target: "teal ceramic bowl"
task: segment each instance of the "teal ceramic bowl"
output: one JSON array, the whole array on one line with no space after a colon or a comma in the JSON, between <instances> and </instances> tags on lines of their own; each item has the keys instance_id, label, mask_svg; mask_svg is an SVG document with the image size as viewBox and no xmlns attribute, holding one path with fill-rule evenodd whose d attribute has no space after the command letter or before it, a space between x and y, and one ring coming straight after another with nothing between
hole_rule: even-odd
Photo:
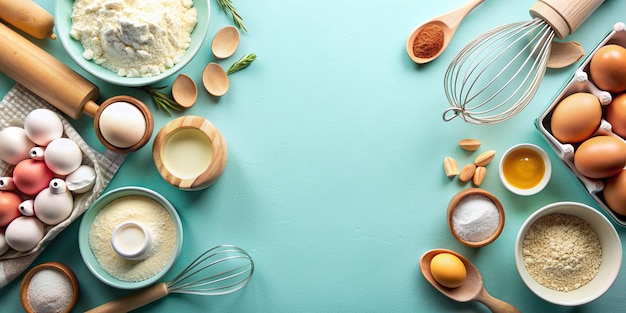
<instances>
[{"instance_id":1,"label":"teal ceramic bowl","mask_svg":"<svg viewBox=\"0 0 626 313\"><path fill-rule=\"evenodd\" d=\"M71 16L74 0L57 0L55 6L55 31L61 42L64 48L70 56L80 67L93 76L111 84L130 87L145 86L158 82L169 77L180 70L191 61L200 49L208 32L209 25L210 9L209 0L193 0L196 9L198 18L197 23L191 35L191 42L189 47L179 62L169 69L157 76L145 77L122 77L90 60L86 60L82 55L84 49L80 42L74 39L70 36L71 24L72 26Z\"/></svg>"},{"instance_id":2,"label":"teal ceramic bowl","mask_svg":"<svg viewBox=\"0 0 626 313\"><path fill-rule=\"evenodd\" d=\"M83 215L79 228L78 240L80 253L84 262L93 275L94 275L102 282L110 286L122 289L136 289L145 287L153 284L159 281L171 268L180 254L183 242L183 231L181 221L176 210L167 199L152 190L141 187L130 186L128 187L122 187L108 192L97 199ZM155 275L140 281L130 281L118 279L107 272L99 263L89 243L89 236L94 220L100 211L112 202L127 196L139 196L154 200L166 209L173 219L176 231L176 243L174 251L164 267Z\"/></svg>"}]
</instances>

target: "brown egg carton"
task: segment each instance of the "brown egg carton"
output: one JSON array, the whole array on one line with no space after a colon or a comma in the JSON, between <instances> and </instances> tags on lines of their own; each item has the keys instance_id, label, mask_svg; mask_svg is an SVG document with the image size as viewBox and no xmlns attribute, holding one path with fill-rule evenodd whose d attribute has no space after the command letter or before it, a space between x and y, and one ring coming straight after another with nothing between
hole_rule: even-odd
<instances>
[{"instance_id":1,"label":"brown egg carton","mask_svg":"<svg viewBox=\"0 0 626 313\"><path fill-rule=\"evenodd\" d=\"M591 59L597 50L606 45L611 44L615 44L626 47L626 28L625 24L620 22L615 24L613 28L597 46L586 58L570 80L547 108L535 121L535 125L543 137L550 145L558 156L576 176L583 185L590 195L603 210L613 219L615 223L626 228L626 216L620 215L612 211L604 201L602 194L604 183L604 179L592 179L581 174L574 165L574 154L579 144L562 143L551 134L551 118L554 110L561 100L572 94L579 92L587 92L595 95L603 106L607 105L612 102L613 97L611 93L606 91L600 90L589 77L589 66ZM610 123L603 118L601 123L593 136L598 135L610 135L625 140L612 132L612 127Z\"/></svg>"}]
</instances>

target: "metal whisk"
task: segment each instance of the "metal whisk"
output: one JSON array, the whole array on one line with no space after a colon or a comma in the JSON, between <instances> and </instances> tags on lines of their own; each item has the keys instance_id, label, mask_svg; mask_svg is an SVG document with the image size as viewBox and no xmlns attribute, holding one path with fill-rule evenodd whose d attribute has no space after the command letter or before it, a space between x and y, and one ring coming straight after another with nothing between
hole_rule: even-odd
<instances>
[{"instance_id":1,"label":"metal whisk","mask_svg":"<svg viewBox=\"0 0 626 313\"><path fill-rule=\"evenodd\" d=\"M204 252L194 260L179 274L171 281L167 283L158 283L135 294L109 302L87 311L91 313L118 312L126 312L136 309L166 296L171 293L180 293L211 296L228 294L239 290L247 285L253 275L254 263L249 254L243 249L230 245L220 245Z\"/></svg>"},{"instance_id":2,"label":"metal whisk","mask_svg":"<svg viewBox=\"0 0 626 313\"><path fill-rule=\"evenodd\" d=\"M508 120L523 110L533 98L545 73L547 61L550 54L552 40L556 37L562 39L572 33L604 0L539 0L530 8L532 20L505 25L493 29L476 38L463 48L452 61L445 74L444 81L444 89L451 107L445 110L443 114L444 121L449 121L460 115L466 122L477 124L493 124Z\"/></svg>"}]
</instances>

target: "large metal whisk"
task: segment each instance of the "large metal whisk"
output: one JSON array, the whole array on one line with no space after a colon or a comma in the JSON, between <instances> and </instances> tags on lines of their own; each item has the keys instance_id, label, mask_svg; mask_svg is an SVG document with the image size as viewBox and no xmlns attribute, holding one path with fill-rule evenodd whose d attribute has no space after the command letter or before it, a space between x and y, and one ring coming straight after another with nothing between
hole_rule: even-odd
<instances>
[{"instance_id":1,"label":"large metal whisk","mask_svg":"<svg viewBox=\"0 0 626 313\"><path fill-rule=\"evenodd\" d=\"M88 311L92 313L117 312L126 312L136 309L166 296L171 293L178 293L211 296L228 294L239 290L247 285L253 275L254 263L249 254L243 249L230 245L220 245L204 252L194 260L180 273L171 281L167 283L158 283L135 294L109 302Z\"/></svg>"},{"instance_id":2,"label":"large metal whisk","mask_svg":"<svg viewBox=\"0 0 626 313\"><path fill-rule=\"evenodd\" d=\"M538 89L545 73L547 61L550 54L552 40L556 38L563 39L577 29L584 21L604 0L539 0L530 8L532 20L505 25L493 29L476 38L463 48L452 61L445 74L444 81L444 89L451 106L443 112L443 119L447 122L460 115L466 122L477 124L492 124L506 121L521 112L531 101Z\"/></svg>"}]
</instances>

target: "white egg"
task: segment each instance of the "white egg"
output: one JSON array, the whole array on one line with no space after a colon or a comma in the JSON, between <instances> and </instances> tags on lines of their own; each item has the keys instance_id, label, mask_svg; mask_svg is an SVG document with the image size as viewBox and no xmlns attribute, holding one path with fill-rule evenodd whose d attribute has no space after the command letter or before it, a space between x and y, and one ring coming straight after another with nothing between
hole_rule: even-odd
<instances>
[{"instance_id":1,"label":"white egg","mask_svg":"<svg viewBox=\"0 0 626 313\"><path fill-rule=\"evenodd\" d=\"M24 119L24 128L28 137L36 144L42 146L46 146L53 140L62 137L64 130L62 122L58 115L54 112L48 109L36 109L30 112Z\"/></svg>"},{"instance_id":2,"label":"white egg","mask_svg":"<svg viewBox=\"0 0 626 313\"><path fill-rule=\"evenodd\" d=\"M68 138L59 138L50 142L46 148L44 154L44 160L48 168L53 172L59 175L66 175L76 170L82 164L82 153L79 147L74 141Z\"/></svg>"},{"instance_id":3,"label":"white egg","mask_svg":"<svg viewBox=\"0 0 626 313\"><path fill-rule=\"evenodd\" d=\"M30 149L36 145L27 137L24 129L16 126L9 126L0 131L0 158L10 164L16 164L23 160L29 158Z\"/></svg>"},{"instance_id":4,"label":"white egg","mask_svg":"<svg viewBox=\"0 0 626 313\"><path fill-rule=\"evenodd\" d=\"M28 199L19 204L18 209L22 215L27 216L33 216L34 214L34 200L32 199Z\"/></svg>"},{"instance_id":5,"label":"white egg","mask_svg":"<svg viewBox=\"0 0 626 313\"><path fill-rule=\"evenodd\" d=\"M4 232L0 231L0 255L4 254L5 252L9 250L9 248L10 248L6 242Z\"/></svg>"},{"instance_id":6,"label":"white egg","mask_svg":"<svg viewBox=\"0 0 626 313\"><path fill-rule=\"evenodd\" d=\"M144 114L135 106L126 102L115 102L106 107L102 112L99 118L99 129L102 135L107 142L112 145L119 148L128 148L138 143L143 137L146 131L146 124Z\"/></svg>"},{"instance_id":7,"label":"white egg","mask_svg":"<svg viewBox=\"0 0 626 313\"><path fill-rule=\"evenodd\" d=\"M7 227L5 231L5 240L8 245L15 250L20 251L27 251L32 249L40 242L44 235L44 227L41 221L34 217L22 216L13 220Z\"/></svg>"},{"instance_id":8,"label":"white egg","mask_svg":"<svg viewBox=\"0 0 626 313\"><path fill-rule=\"evenodd\" d=\"M78 194L84 193L88 191L95 185L96 179L96 173L93 167L86 165L82 165L73 172L67 176L65 181L68 189L72 192Z\"/></svg>"},{"instance_id":9,"label":"white egg","mask_svg":"<svg viewBox=\"0 0 626 313\"><path fill-rule=\"evenodd\" d=\"M50 187L47 188L38 193L34 201L34 208L35 216L44 223L50 225L55 225L61 222L71 215L73 208L73 197L70 191L67 190L65 182L62 179L56 178L50 182Z\"/></svg>"}]
</instances>

